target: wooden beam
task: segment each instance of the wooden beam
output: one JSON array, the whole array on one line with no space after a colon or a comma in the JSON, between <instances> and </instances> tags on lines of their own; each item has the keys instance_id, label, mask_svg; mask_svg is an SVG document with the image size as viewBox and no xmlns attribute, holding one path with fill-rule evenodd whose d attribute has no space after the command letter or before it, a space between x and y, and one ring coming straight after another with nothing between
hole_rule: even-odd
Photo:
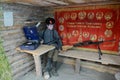
<instances>
[{"instance_id":1,"label":"wooden beam","mask_svg":"<svg viewBox=\"0 0 120 80\"><path fill-rule=\"evenodd\" d=\"M42 2L44 6L48 5L51 6L49 5L54 5L55 7L56 4L45 1Z\"/></svg>"},{"instance_id":2,"label":"wooden beam","mask_svg":"<svg viewBox=\"0 0 120 80\"><path fill-rule=\"evenodd\" d=\"M12 3L16 2L16 0L0 0L0 2Z\"/></svg>"},{"instance_id":3,"label":"wooden beam","mask_svg":"<svg viewBox=\"0 0 120 80\"><path fill-rule=\"evenodd\" d=\"M48 2L49 2L60 5L69 5L69 3L66 3L62 1L54 0L44 0Z\"/></svg>"},{"instance_id":4,"label":"wooden beam","mask_svg":"<svg viewBox=\"0 0 120 80\"><path fill-rule=\"evenodd\" d=\"M73 4L65 6L64 5L62 6L58 6L54 8L56 9L64 8L75 7L86 6L90 6L103 5L113 5L120 4L120 1L105 1L103 2L93 2L89 3L91 2L87 3L83 3Z\"/></svg>"},{"instance_id":5,"label":"wooden beam","mask_svg":"<svg viewBox=\"0 0 120 80\"><path fill-rule=\"evenodd\" d=\"M86 1L84 0L67 0L74 3L78 3L76 4L80 3L84 3Z\"/></svg>"}]
</instances>

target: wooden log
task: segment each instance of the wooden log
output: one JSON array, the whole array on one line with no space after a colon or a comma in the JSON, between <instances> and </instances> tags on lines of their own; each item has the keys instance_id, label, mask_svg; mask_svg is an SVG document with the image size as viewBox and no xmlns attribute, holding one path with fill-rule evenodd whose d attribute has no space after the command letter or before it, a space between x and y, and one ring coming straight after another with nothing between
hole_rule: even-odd
<instances>
[{"instance_id":1,"label":"wooden log","mask_svg":"<svg viewBox=\"0 0 120 80\"><path fill-rule=\"evenodd\" d=\"M13 79L16 80L17 80L24 75L28 73L28 72L33 70L35 66L33 65L29 66L28 68L26 68L22 71L21 71L17 74L13 75Z\"/></svg>"},{"instance_id":2,"label":"wooden log","mask_svg":"<svg viewBox=\"0 0 120 80\"><path fill-rule=\"evenodd\" d=\"M20 28L24 25L22 24L23 25L18 24L20 25L15 25L11 27L6 27L2 26L0 29L0 30L4 30L2 31L7 30L11 30L18 29L22 29ZM17 26L17 27L16 28L16 26Z\"/></svg>"},{"instance_id":3,"label":"wooden log","mask_svg":"<svg viewBox=\"0 0 120 80\"><path fill-rule=\"evenodd\" d=\"M16 39L18 40L14 42L19 42L15 44L14 45L10 43L12 45L9 45L3 46L5 51L14 50L16 50L14 49L20 45L17 45L26 41L20 41L23 39Z\"/></svg>"},{"instance_id":4,"label":"wooden log","mask_svg":"<svg viewBox=\"0 0 120 80\"><path fill-rule=\"evenodd\" d=\"M15 35L9 35L2 37L3 39L7 41L7 40L11 40L18 39L25 36L24 35L21 31L20 33L15 34L17 33L13 34Z\"/></svg>"},{"instance_id":5,"label":"wooden log","mask_svg":"<svg viewBox=\"0 0 120 80\"><path fill-rule=\"evenodd\" d=\"M13 30L4 30L0 32L2 33L1 36L2 37L15 34L16 32L16 34L22 32L22 30L21 29L17 29L17 28Z\"/></svg>"},{"instance_id":6,"label":"wooden log","mask_svg":"<svg viewBox=\"0 0 120 80\"><path fill-rule=\"evenodd\" d=\"M33 61L33 59L29 57L25 57L27 58L23 58L19 60L18 60L15 62L11 64L11 69L13 69L13 70L19 67L19 66L23 66L22 65L27 63L31 61Z\"/></svg>"},{"instance_id":7,"label":"wooden log","mask_svg":"<svg viewBox=\"0 0 120 80\"><path fill-rule=\"evenodd\" d=\"M19 54L20 53L15 50L8 50L10 51L5 51L5 53L7 57L11 56L15 54Z\"/></svg>"},{"instance_id":8,"label":"wooden log","mask_svg":"<svg viewBox=\"0 0 120 80\"><path fill-rule=\"evenodd\" d=\"M11 64L18 60L23 59L27 57L31 58L32 60L33 58L33 57L25 53L21 53L17 54L13 56L8 56L9 63Z\"/></svg>"},{"instance_id":9,"label":"wooden log","mask_svg":"<svg viewBox=\"0 0 120 80\"><path fill-rule=\"evenodd\" d=\"M15 45L19 43L22 43L26 41L24 37L22 37L18 39L8 40L10 41L5 41L3 42L3 46L6 47Z\"/></svg>"},{"instance_id":10,"label":"wooden log","mask_svg":"<svg viewBox=\"0 0 120 80\"><path fill-rule=\"evenodd\" d=\"M23 69L26 69L34 64L34 61L31 61L27 63L13 70L12 71L13 76L14 75L19 73L20 72L25 70Z\"/></svg>"},{"instance_id":11,"label":"wooden log","mask_svg":"<svg viewBox=\"0 0 120 80\"><path fill-rule=\"evenodd\" d=\"M7 51L15 49L17 47L15 45L12 45L4 47L4 50Z\"/></svg>"}]
</instances>

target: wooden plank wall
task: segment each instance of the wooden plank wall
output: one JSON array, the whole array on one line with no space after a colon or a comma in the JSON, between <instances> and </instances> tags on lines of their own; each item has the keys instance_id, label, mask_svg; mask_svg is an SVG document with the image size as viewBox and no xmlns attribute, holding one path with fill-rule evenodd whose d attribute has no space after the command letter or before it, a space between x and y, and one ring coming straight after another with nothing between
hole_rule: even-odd
<instances>
[{"instance_id":1,"label":"wooden plank wall","mask_svg":"<svg viewBox=\"0 0 120 80\"><path fill-rule=\"evenodd\" d=\"M13 79L16 80L17 80L18 77L22 76L28 72L34 69L35 65L34 67L34 61L32 56L28 54L24 53L21 53L15 50L15 48L21 44L26 40L23 33L22 28L25 24L25 20L29 19L33 19L38 21L42 21L44 17L43 18L44 14L43 11L44 11L43 9L39 7L29 6L14 4L0 4L0 36L1 36L3 40L3 44L7 58L8 58L11 68L13 76ZM6 10L7 11L13 12L14 24L13 26L7 27L4 26L3 18L3 14Z\"/></svg>"}]
</instances>

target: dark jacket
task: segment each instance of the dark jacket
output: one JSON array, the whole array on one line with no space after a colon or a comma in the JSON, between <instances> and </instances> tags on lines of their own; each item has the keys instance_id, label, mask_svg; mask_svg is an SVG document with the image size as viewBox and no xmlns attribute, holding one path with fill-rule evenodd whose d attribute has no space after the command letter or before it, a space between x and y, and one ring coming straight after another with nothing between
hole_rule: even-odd
<instances>
[{"instance_id":1,"label":"dark jacket","mask_svg":"<svg viewBox=\"0 0 120 80\"><path fill-rule=\"evenodd\" d=\"M53 45L57 48L55 49L61 49L62 51L62 43L57 31L53 29L53 30L46 29L46 30L40 32L40 37L44 40L43 44L52 45Z\"/></svg>"}]
</instances>

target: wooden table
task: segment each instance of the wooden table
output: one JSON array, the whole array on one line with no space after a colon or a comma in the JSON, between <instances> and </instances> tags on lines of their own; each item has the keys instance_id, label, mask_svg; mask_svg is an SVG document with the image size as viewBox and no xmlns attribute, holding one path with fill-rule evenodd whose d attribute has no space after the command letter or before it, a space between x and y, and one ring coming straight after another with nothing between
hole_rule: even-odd
<instances>
[{"instance_id":1,"label":"wooden table","mask_svg":"<svg viewBox=\"0 0 120 80\"><path fill-rule=\"evenodd\" d=\"M53 46L45 45L41 45L35 50L21 50L20 47L19 47L15 49L21 52L25 52L33 55L35 63L36 73L37 76L41 77L42 76L42 72L41 61L40 56L43 54L47 53L49 51L54 49L56 47Z\"/></svg>"}]
</instances>

